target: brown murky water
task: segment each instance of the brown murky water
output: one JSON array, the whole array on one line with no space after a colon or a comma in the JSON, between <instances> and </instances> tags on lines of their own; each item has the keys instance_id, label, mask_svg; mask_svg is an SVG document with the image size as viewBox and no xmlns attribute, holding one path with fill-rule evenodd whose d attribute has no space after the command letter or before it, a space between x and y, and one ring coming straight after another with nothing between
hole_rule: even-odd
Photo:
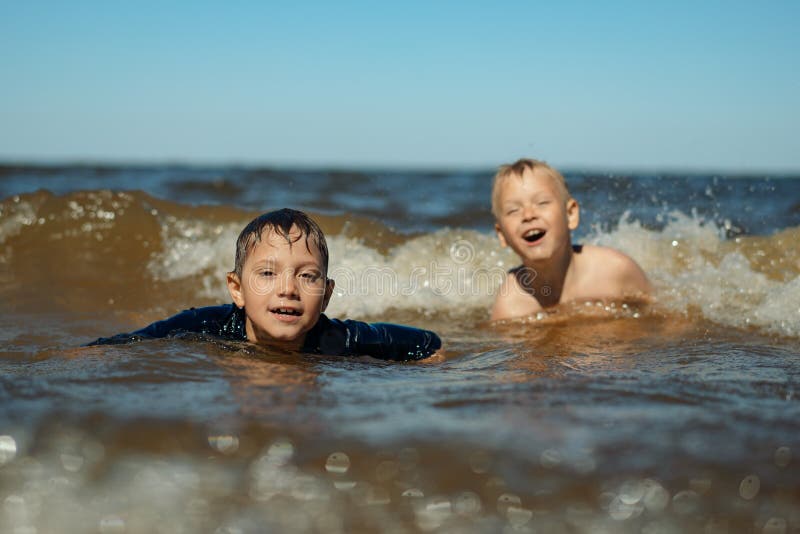
<instances>
[{"instance_id":1,"label":"brown murky water","mask_svg":"<svg viewBox=\"0 0 800 534\"><path fill-rule=\"evenodd\" d=\"M726 238L693 218L678 216L659 231L624 222L591 238L627 250L644 266L660 290L659 303L650 310L588 302L528 320L495 326L486 322L496 275L513 261L487 234L458 227L406 235L370 220L332 215L319 217L330 236L332 267L339 291L329 309L332 316L400 322L436 329L446 342L446 356L433 361L400 363L291 354L198 338L165 339L124 346L79 347L90 339L132 329L190 306L225 302L221 274L231 266L235 234L254 212L228 206L189 206L140 193L97 190L59 195L42 192L3 199L0 213L0 532L565 532L743 532L800 532L800 406L799 293L795 227L770 236Z\"/></svg>"}]
</instances>

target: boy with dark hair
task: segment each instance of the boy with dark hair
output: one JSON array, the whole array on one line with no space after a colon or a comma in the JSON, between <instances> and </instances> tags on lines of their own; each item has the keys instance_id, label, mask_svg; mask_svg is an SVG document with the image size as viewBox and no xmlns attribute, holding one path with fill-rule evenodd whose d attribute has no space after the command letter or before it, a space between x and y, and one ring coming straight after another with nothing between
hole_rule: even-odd
<instances>
[{"instance_id":1,"label":"boy with dark hair","mask_svg":"<svg viewBox=\"0 0 800 534\"><path fill-rule=\"evenodd\" d=\"M319 226L302 211L282 209L263 214L252 221L243 229L237 240L234 271L227 273L227 285L234 304L190 309L134 332L96 340L89 345L126 343L143 339L165 337L187 332L206 334L228 340L244 341L312 353L348 356L365 355L388 360L416 360L429 357L441 348L441 341L435 333L410 327L384 323L367 324L359 321L330 319L323 314L334 290L334 281L327 278L328 252L325 236Z\"/></svg>"}]
</instances>

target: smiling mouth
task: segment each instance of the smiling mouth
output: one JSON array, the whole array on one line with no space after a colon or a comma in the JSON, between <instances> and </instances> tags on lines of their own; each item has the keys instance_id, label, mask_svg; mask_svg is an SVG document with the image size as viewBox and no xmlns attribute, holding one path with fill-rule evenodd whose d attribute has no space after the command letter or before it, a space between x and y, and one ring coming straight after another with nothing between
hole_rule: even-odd
<instances>
[{"instance_id":1,"label":"smiling mouth","mask_svg":"<svg viewBox=\"0 0 800 534\"><path fill-rule=\"evenodd\" d=\"M541 239L545 235L546 231L542 230L534 229L536 230L530 230L522 235L523 239L527 242L532 243L537 241Z\"/></svg>"},{"instance_id":2,"label":"smiling mouth","mask_svg":"<svg viewBox=\"0 0 800 534\"><path fill-rule=\"evenodd\" d=\"M302 312L299 310L288 308L275 308L269 311L278 315L291 316L301 316Z\"/></svg>"}]
</instances>

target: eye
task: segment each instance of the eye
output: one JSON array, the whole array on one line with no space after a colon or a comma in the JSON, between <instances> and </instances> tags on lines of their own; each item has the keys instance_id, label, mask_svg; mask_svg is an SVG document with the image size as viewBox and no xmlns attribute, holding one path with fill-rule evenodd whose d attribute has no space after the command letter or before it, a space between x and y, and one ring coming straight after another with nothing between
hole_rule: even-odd
<instances>
[{"instance_id":1,"label":"eye","mask_svg":"<svg viewBox=\"0 0 800 534\"><path fill-rule=\"evenodd\" d=\"M263 277L271 277L275 275L274 271L273 271L270 269L267 269L260 271L258 274Z\"/></svg>"},{"instance_id":2,"label":"eye","mask_svg":"<svg viewBox=\"0 0 800 534\"><path fill-rule=\"evenodd\" d=\"M299 275L301 279L303 279L310 282L315 282L321 277L320 273L312 272L304 272Z\"/></svg>"},{"instance_id":3,"label":"eye","mask_svg":"<svg viewBox=\"0 0 800 534\"><path fill-rule=\"evenodd\" d=\"M539 204L537 205L544 206L548 205L552 202L549 200L544 200L537 203Z\"/></svg>"},{"instance_id":4,"label":"eye","mask_svg":"<svg viewBox=\"0 0 800 534\"><path fill-rule=\"evenodd\" d=\"M506 215L511 215L519 211L519 208L511 208L506 211Z\"/></svg>"}]
</instances>

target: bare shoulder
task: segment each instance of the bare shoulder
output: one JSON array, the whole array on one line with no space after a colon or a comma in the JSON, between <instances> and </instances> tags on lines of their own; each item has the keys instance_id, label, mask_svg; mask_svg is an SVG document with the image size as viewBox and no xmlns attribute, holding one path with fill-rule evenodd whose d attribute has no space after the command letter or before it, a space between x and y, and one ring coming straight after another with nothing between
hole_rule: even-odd
<instances>
[{"instance_id":1,"label":"bare shoulder","mask_svg":"<svg viewBox=\"0 0 800 534\"><path fill-rule=\"evenodd\" d=\"M640 266L628 255L618 250L609 247L590 245L583 245L581 252L583 266L590 266L590 271L603 278L605 282L616 286L616 292L626 295L652 294L652 287L646 275Z\"/></svg>"},{"instance_id":2,"label":"bare shoulder","mask_svg":"<svg viewBox=\"0 0 800 534\"><path fill-rule=\"evenodd\" d=\"M526 316L541 310L541 306L535 297L526 291L519 284L516 276L513 271L507 274L496 295L494 304L491 315L491 320L499 320Z\"/></svg>"}]
</instances>

